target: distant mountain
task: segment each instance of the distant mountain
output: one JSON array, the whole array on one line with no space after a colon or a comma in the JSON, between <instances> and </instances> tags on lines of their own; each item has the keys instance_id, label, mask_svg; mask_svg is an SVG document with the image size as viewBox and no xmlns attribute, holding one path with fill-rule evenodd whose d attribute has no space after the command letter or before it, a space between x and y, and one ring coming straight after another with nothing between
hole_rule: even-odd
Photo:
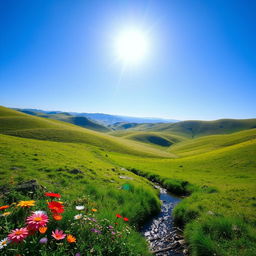
<instances>
[{"instance_id":1,"label":"distant mountain","mask_svg":"<svg viewBox=\"0 0 256 256\"><path fill-rule=\"evenodd\" d=\"M125 116L113 115L101 113L84 113L72 112L52 111L47 111L36 109L19 109L15 108L15 110L22 111L22 112L34 115L35 111L36 113L53 114L62 114L64 113L69 114L73 116L85 117L104 125L112 125L116 123L126 122L127 123L171 123L178 122L178 120L171 119L153 118L150 117L146 118L135 117Z\"/></svg>"},{"instance_id":2,"label":"distant mountain","mask_svg":"<svg viewBox=\"0 0 256 256\"><path fill-rule=\"evenodd\" d=\"M126 122L127 123L164 123L177 122L178 120L169 119L153 118L148 117L148 118L133 117L127 116L112 115L100 113L82 113L70 112L70 114L79 116L83 116L97 121L106 125L112 125L116 123Z\"/></svg>"}]
</instances>

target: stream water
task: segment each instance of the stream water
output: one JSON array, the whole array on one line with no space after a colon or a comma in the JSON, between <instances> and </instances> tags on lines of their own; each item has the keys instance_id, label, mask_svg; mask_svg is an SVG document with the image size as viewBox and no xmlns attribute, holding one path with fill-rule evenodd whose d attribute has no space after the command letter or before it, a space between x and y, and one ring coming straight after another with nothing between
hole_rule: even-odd
<instances>
[{"instance_id":1,"label":"stream water","mask_svg":"<svg viewBox=\"0 0 256 256\"><path fill-rule=\"evenodd\" d=\"M181 201L181 198L175 196L167 192L167 190L163 188L158 185L155 185L155 188L159 189L160 193L160 199L162 203L161 210L159 214L153 217L144 224L141 231L145 237L149 244L150 249L155 255L160 256L181 256L185 255L184 251L186 252L185 246L185 242L182 235L182 230L175 226L173 221L172 214L173 209L177 203Z\"/></svg>"}]
</instances>

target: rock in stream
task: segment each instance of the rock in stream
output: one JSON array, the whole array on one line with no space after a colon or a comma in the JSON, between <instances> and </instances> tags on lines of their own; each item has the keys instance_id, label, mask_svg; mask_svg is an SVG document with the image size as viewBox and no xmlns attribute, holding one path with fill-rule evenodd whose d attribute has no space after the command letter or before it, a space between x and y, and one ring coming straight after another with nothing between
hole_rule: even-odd
<instances>
[{"instance_id":1,"label":"rock in stream","mask_svg":"<svg viewBox=\"0 0 256 256\"><path fill-rule=\"evenodd\" d=\"M160 199L162 203L161 212L148 221L142 228L142 232L149 244L150 250L157 256L183 256L187 254L187 250L186 248L184 239L182 235L182 230L175 226L172 217L172 213L174 206L182 199L168 193L166 189L163 188L158 185L154 185L156 189L159 189L160 193Z\"/></svg>"}]
</instances>

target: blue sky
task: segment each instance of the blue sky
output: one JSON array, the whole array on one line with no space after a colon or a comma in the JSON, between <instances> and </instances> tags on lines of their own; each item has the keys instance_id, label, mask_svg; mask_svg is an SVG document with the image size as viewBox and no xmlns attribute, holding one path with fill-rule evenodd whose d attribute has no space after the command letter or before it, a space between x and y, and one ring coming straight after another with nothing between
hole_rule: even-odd
<instances>
[{"instance_id":1,"label":"blue sky","mask_svg":"<svg viewBox=\"0 0 256 256\"><path fill-rule=\"evenodd\" d=\"M153 0L137 1L113 0L90 1L80 0L30 0L1 0L0 5L0 104L9 107L34 108L49 110L57 110L83 112L98 112L134 116L167 117L181 120L190 119L209 120L223 118L249 118L256 117L255 97L256 93L256 1L216 0L212 1L182 0ZM116 58L114 43L115 35L129 26L148 33L150 48L150 52L143 61L134 66L130 66L123 71L123 65Z\"/></svg>"}]
</instances>

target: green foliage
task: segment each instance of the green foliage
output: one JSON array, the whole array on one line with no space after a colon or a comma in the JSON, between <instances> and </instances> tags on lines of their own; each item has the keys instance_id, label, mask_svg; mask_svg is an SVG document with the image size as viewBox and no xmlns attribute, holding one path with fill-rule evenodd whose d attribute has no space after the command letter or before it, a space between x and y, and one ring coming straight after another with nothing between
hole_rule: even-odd
<instances>
[{"instance_id":1,"label":"green foliage","mask_svg":"<svg viewBox=\"0 0 256 256\"><path fill-rule=\"evenodd\" d=\"M12 233L12 230L26 226L26 221L27 217L32 215L33 211L44 210L50 219L47 225L47 231L43 234L37 229L26 238L19 243L10 243L1 250L1 255L12 255L16 254L27 255L35 255L35 251L39 255L52 255L56 256L65 255L74 255L79 252L83 255L128 255L144 255L150 255L146 248L146 244L142 237L134 230L134 228L122 219L116 218L116 214L96 211L97 203L89 197L81 197L74 201L65 200L65 196L61 199L63 203L65 211L62 215L62 220L56 221L47 206L47 200L42 194L33 195L35 202L35 206L23 208L17 205L11 205L6 211L10 215L0 216L0 240L4 239L8 234ZM57 230L63 230L66 235L71 234L76 238L76 243L70 243L65 239L58 241L52 237L52 231ZM78 210L74 207L77 205L83 205L86 209ZM42 244L38 241L43 238L48 238L47 243Z\"/></svg>"},{"instance_id":2,"label":"green foliage","mask_svg":"<svg viewBox=\"0 0 256 256\"><path fill-rule=\"evenodd\" d=\"M185 231L185 235L189 242L192 254L196 256L211 255L232 255L236 256L241 255L255 255L256 245L255 247L256 237L256 232L243 220L237 218L218 216L211 217L207 216L197 221L195 221L187 225Z\"/></svg>"},{"instance_id":3,"label":"green foliage","mask_svg":"<svg viewBox=\"0 0 256 256\"><path fill-rule=\"evenodd\" d=\"M0 135L0 154L1 162L0 171L2 190L8 190L8 184L16 184L31 179L36 179L49 191L64 193L67 201L73 206L78 198L89 194L90 200L98 210L97 215L99 219L106 219L113 221L113 216L117 213L127 216L130 220L131 225L139 226L145 218L159 210L159 202L156 192L146 179L137 176L137 174L155 182L159 182L175 194L188 195L174 210L174 216L177 223L184 226L186 239L189 243L190 251L192 256L203 256L207 255L224 256L247 256L255 255L255 246L256 218L255 213L256 197L255 184L256 180L255 171L256 167L255 160L256 144L255 135L255 119L241 120L221 120L209 122L194 121L180 122L176 124L143 124L134 126L133 130L119 131L111 133L117 137L92 131L63 122L30 116L5 108L0 108L0 133L13 135ZM129 246L139 255L147 255L146 245L139 237L135 230L118 250L133 255L126 250ZM10 203L17 200L26 199L30 194L21 194L16 191L11 191L8 196L0 198L0 203ZM164 147L157 146L148 139L151 135L158 136L174 143L167 151ZM104 250L102 246L107 243L105 239L103 243L95 243L95 249L99 255ZM88 241L92 241L96 237L83 235ZM129 185L129 189L123 189L124 185ZM144 143L133 141L142 139ZM127 180L119 178L128 176ZM67 216L66 220L72 218Z\"/></svg>"}]
</instances>

